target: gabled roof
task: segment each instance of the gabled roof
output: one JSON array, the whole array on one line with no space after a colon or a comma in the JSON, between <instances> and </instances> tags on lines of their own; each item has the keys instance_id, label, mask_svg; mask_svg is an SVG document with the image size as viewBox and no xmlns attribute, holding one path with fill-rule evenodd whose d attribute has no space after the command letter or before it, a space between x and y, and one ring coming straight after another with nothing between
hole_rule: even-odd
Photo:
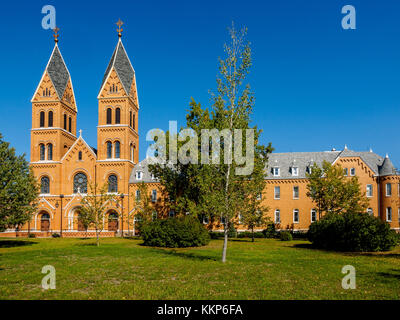
<instances>
[{"instance_id":1,"label":"gabled roof","mask_svg":"<svg viewBox=\"0 0 400 320\"><path fill-rule=\"evenodd\" d=\"M105 73L103 79L99 95L103 89L104 86L108 78L111 73L113 68L114 68L123 86L126 93L129 94L132 83L134 79L135 72L127 54L121 40L120 38L114 51Z\"/></svg>"},{"instance_id":2,"label":"gabled roof","mask_svg":"<svg viewBox=\"0 0 400 320\"><path fill-rule=\"evenodd\" d=\"M86 141L85 141L81 135L75 140L75 141L72 145L64 155L61 159L61 162L65 160L67 156L74 148L79 141L80 139L89 151L90 150L92 154L93 154L95 159L97 159L97 150L94 148L89 146Z\"/></svg>"}]
</instances>

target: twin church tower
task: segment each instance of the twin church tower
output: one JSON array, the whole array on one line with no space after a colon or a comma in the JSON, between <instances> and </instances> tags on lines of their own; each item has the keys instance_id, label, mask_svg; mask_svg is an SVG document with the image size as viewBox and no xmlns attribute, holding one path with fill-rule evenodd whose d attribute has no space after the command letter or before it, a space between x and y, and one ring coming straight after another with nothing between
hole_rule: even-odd
<instances>
[{"instance_id":1,"label":"twin church tower","mask_svg":"<svg viewBox=\"0 0 400 320\"><path fill-rule=\"evenodd\" d=\"M77 133L77 118L78 110L71 77L58 45L58 29L54 30L55 45L39 84L32 99L31 167L40 184L40 197L38 210L30 224L31 231L46 231L77 230L82 226L78 226L77 217L82 196L87 193L91 182L102 186L107 180L109 191L120 194L121 200L120 204L110 204L110 224L113 226L110 231L117 231L119 223L124 223L119 218L124 207L128 207L129 195L129 177L139 157L138 115L139 109L135 72L121 40L122 22L118 21L118 42L105 72L98 95L97 149L88 145L83 138L81 132Z\"/></svg>"}]
</instances>

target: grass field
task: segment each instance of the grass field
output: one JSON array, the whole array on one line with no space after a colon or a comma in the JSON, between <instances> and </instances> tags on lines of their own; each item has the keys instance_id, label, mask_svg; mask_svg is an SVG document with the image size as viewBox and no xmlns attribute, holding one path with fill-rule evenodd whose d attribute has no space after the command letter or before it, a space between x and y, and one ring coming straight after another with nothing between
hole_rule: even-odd
<instances>
[{"instance_id":1,"label":"grass field","mask_svg":"<svg viewBox=\"0 0 400 320\"><path fill-rule=\"evenodd\" d=\"M307 241L284 242L272 239L256 239L255 244L245 239L229 241L228 261L225 265L220 262L222 240L213 240L207 247L183 249L160 249L141 246L141 240L112 238L101 240L101 246L96 248L94 239L32 239L20 240L10 239L0 240L0 299L400 299L400 248L385 253L375 254L353 254L328 252L311 249ZM42 290L40 281L44 275L40 271L44 265L53 265L56 269L56 290ZM353 265L356 269L357 288L353 290L342 290L341 281L344 276L341 272L343 265Z\"/></svg>"}]
</instances>

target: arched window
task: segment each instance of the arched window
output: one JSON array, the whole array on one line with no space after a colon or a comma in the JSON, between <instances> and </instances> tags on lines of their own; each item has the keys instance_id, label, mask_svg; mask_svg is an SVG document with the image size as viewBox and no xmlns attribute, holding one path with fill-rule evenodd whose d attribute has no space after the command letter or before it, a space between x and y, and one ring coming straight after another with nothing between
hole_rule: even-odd
<instances>
[{"instance_id":1,"label":"arched window","mask_svg":"<svg viewBox=\"0 0 400 320\"><path fill-rule=\"evenodd\" d=\"M73 133L72 132L72 119L73 118L69 117L69 132Z\"/></svg>"},{"instance_id":2,"label":"arched window","mask_svg":"<svg viewBox=\"0 0 400 320\"><path fill-rule=\"evenodd\" d=\"M48 127L53 127L53 112L51 111L49 111L48 116Z\"/></svg>"},{"instance_id":3,"label":"arched window","mask_svg":"<svg viewBox=\"0 0 400 320\"><path fill-rule=\"evenodd\" d=\"M132 126L134 130L136 129L135 124L136 123L135 118L135 113L133 113L132 124L134 125Z\"/></svg>"},{"instance_id":4,"label":"arched window","mask_svg":"<svg viewBox=\"0 0 400 320\"><path fill-rule=\"evenodd\" d=\"M43 213L41 216L41 231L49 231L50 227L50 215L46 213Z\"/></svg>"},{"instance_id":5,"label":"arched window","mask_svg":"<svg viewBox=\"0 0 400 320\"><path fill-rule=\"evenodd\" d=\"M67 131L67 116L68 115L64 114L64 127L63 125L65 131L66 129Z\"/></svg>"},{"instance_id":6,"label":"arched window","mask_svg":"<svg viewBox=\"0 0 400 320\"><path fill-rule=\"evenodd\" d=\"M48 150L47 156L48 160L53 160L53 146L52 144L48 144L47 147L47 152Z\"/></svg>"},{"instance_id":7,"label":"arched window","mask_svg":"<svg viewBox=\"0 0 400 320\"><path fill-rule=\"evenodd\" d=\"M83 173L79 173L74 176L73 185L73 192L76 193L80 192L81 193L87 193L87 176Z\"/></svg>"},{"instance_id":8,"label":"arched window","mask_svg":"<svg viewBox=\"0 0 400 320\"><path fill-rule=\"evenodd\" d=\"M118 159L120 158L120 143L121 142L117 141L115 143L115 158Z\"/></svg>"},{"instance_id":9,"label":"arched window","mask_svg":"<svg viewBox=\"0 0 400 320\"><path fill-rule=\"evenodd\" d=\"M41 178L41 194L49 194L50 192L50 181L48 177L46 176L45 176Z\"/></svg>"},{"instance_id":10,"label":"arched window","mask_svg":"<svg viewBox=\"0 0 400 320\"><path fill-rule=\"evenodd\" d=\"M78 160L81 161L82 159L82 151L79 151L78 156Z\"/></svg>"},{"instance_id":11,"label":"arched window","mask_svg":"<svg viewBox=\"0 0 400 320\"><path fill-rule=\"evenodd\" d=\"M112 144L109 140L106 144L107 146L107 159L111 159L112 157Z\"/></svg>"},{"instance_id":12,"label":"arched window","mask_svg":"<svg viewBox=\"0 0 400 320\"><path fill-rule=\"evenodd\" d=\"M45 160L45 146L44 144L40 144L39 146L40 152L40 159L41 161Z\"/></svg>"},{"instance_id":13,"label":"arched window","mask_svg":"<svg viewBox=\"0 0 400 320\"><path fill-rule=\"evenodd\" d=\"M130 111L130 127L132 127L132 111Z\"/></svg>"},{"instance_id":14,"label":"arched window","mask_svg":"<svg viewBox=\"0 0 400 320\"><path fill-rule=\"evenodd\" d=\"M46 112L42 111L40 113L40 127L44 127L45 125L45 113Z\"/></svg>"},{"instance_id":15,"label":"arched window","mask_svg":"<svg viewBox=\"0 0 400 320\"><path fill-rule=\"evenodd\" d=\"M115 122L116 124L120 124L121 113L121 109L120 108L116 108L116 115Z\"/></svg>"},{"instance_id":16,"label":"arched window","mask_svg":"<svg viewBox=\"0 0 400 320\"><path fill-rule=\"evenodd\" d=\"M118 180L116 175L110 175L108 178L108 192L113 193L117 193L118 191Z\"/></svg>"},{"instance_id":17,"label":"arched window","mask_svg":"<svg viewBox=\"0 0 400 320\"><path fill-rule=\"evenodd\" d=\"M106 122L108 124L112 124L112 112L111 108L108 108L107 110L106 119L107 117Z\"/></svg>"}]
</instances>

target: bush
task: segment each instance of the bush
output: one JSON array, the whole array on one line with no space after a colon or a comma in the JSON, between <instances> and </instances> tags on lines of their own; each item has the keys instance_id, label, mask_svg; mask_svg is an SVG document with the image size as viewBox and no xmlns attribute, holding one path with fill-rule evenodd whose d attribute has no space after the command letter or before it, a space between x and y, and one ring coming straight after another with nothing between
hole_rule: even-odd
<instances>
[{"instance_id":1,"label":"bush","mask_svg":"<svg viewBox=\"0 0 400 320\"><path fill-rule=\"evenodd\" d=\"M262 231L264 235L265 238L275 238L277 235L277 233L275 229L275 224L272 223L268 225L267 228Z\"/></svg>"},{"instance_id":2,"label":"bush","mask_svg":"<svg viewBox=\"0 0 400 320\"><path fill-rule=\"evenodd\" d=\"M29 233L28 238L36 238L36 234L32 233Z\"/></svg>"},{"instance_id":3,"label":"bush","mask_svg":"<svg viewBox=\"0 0 400 320\"><path fill-rule=\"evenodd\" d=\"M237 238L252 238L252 232L246 231L242 232L240 232L237 234ZM263 232L254 232L254 238L264 238L264 236Z\"/></svg>"},{"instance_id":4,"label":"bush","mask_svg":"<svg viewBox=\"0 0 400 320\"><path fill-rule=\"evenodd\" d=\"M213 239L220 239L224 237L224 232L219 232L211 231L213 232L209 232L210 238Z\"/></svg>"},{"instance_id":5,"label":"bush","mask_svg":"<svg viewBox=\"0 0 400 320\"><path fill-rule=\"evenodd\" d=\"M281 241L292 241L293 239L292 234L288 231L281 231L279 235Z\"/></svg>"},{"instance_id":6,"label":"bush","mask_svg":"<svg viewBox=\"0 0 400 320\"><path fill-rule=\"evenodd\" d=\"M366 213L355 213L350 212L342 214L328 214L320 220L311 224L308 233L308 238L313 244L317 248L340 251L355 251L359 252L374 251L385 251L389 250L397 244L396 234L387 223L380 220L379 218L373 217Z\"/></svg>"},{"instance_id":7,"label":"bush","mask_svg":"<svg viewBox=\"0 0 400 320\"><path fill-rule=\"evenodd\" d=\"M188 216L183 217L172 218L143 223L141 229L141 235L144 241L144 245L160 247L174 247L174 248L203 246L209 243L210 237L206 229L196 218Z\"/></svg>"},{"instance_id":8,"label":"bush","mask_svg":"<svg viewBox=\"0 0 400 320\"><path fill-rule=\"evenodd\" d=\"M55 238L59 238L60 236L60 234L58 233L52 233L52 237Z\"/></svg>"}]
</instances>

